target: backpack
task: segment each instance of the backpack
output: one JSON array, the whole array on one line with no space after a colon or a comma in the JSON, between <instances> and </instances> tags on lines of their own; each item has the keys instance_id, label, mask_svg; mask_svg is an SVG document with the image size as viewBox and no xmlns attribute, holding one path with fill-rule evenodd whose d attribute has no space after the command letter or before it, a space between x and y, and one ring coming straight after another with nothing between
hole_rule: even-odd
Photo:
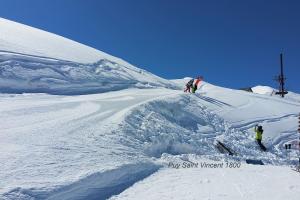
<instances>
[{"instance_id":1,"label":"backpack","mask_svg":"<svg viewBox=\"0 0 300 200\"><path fill-rule=\"evenodd\" d=\"M194 81L194 79L192 79L185 85L190 86L192 86Z\"/></svg>"}]
</instances>

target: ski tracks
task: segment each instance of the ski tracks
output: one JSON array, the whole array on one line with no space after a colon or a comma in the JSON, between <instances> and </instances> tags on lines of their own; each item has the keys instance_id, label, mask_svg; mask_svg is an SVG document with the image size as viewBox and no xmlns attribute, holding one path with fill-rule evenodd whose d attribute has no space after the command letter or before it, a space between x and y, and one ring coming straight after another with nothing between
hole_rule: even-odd
<instances>
[{"instance_id":1,"label":"ski tracks","mask_svg":"<svg viewBox=\"0 0 300 200\"><path fill-rule=\"evenodd\" d=\"M7 143L17 143L13 138L19 138L19 142L18 147L27 153L14 154L16 158L22 160L23 165L18 165L12 158L11 162L2 162L7 169L13 168L18 169L24 181L30 182L38 176L40 181L31 186L22 184L16 185L14 182L14 174L9 175L0 173L0 178L3 180L10 177L7 181L5 187L7 191L5 194L6 199L23 198L44 199L53 196L56 192L59 197L71 196L73 200L76 194L79 196L92 197L94 194L98 196L108 197L125 189L137 181L151 174L157 170L159 166L148 161L147 157L134 150L134 146L127 146L119 143L127 139L120 129L124 117L135 107L157 98L161 98L178 94L178 91L161 89L153 89L149 90L129 90L105 94L69 97L57 96L42 107L33 106L29 108L21 105L27 106L26 102L21 102L16 110L7 111L5 117L11 121L15 120L14 129L6 127L6 135L2 133L1 138L6 137ZM17 136L24 135L24 121L18 119L21 113L31 113L33 112L37 114L30 117L36 121L32 125L29 118L25 118L28 131L26 138ZM109 182L100 183L106 171L112 168L112 173L107 173L107 179L115 177L111 184L117 183L120 185L110 186L104 184ZM62 173L71 182L65 183L59 180ZM119 173L125 173L130 170L131 177L126 178L122 175L118 177ZM32 148L27 145L22 145L21 138L32 141L26 143L30 144ZM134 159L137 163L128 169L122 165L126 164L133 163ZM38 185L43 184L44 180L48 181L41 189ZM32 97L34 99L39 95L34 95L27 100L30 102ZM85 175L92 174L97 174L91 178ZM17 129L21 130L18 134L13 131ZM9 156L2 155L0 158L4 159ZM53 107L53 114L48 115ZM47 170L43 170L43 166L47 166ZM71 191L77 191L73 196ZM56 185L55 190L50 188ZM26 170L32 174L25 173ZM27 151L23 148L29 148ZM105 193L101 195L101 191Z\"/></svg>"}]
</instances>

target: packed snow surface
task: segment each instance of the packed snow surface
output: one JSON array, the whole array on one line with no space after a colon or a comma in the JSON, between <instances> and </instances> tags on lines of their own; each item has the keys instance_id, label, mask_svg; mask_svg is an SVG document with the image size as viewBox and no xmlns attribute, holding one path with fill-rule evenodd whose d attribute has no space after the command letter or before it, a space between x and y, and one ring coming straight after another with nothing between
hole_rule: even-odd
<instances>
[{"instance_id":1,"label":"packed snow surface","mask_svg":"<svg viewBox=\"0 0 300 200\"><path fill-rule=\"evenodd\" d=\"M142 181L137 183L132 187L117 196L112 197L111 200L140 200L138 199L151 200L157 199L164 200L174 199L185 200L210 199L217 200L248 199L271 200L279 200L286 199L295 200L299 199L298 195L300 188L298 175L287 167L269 166L258 166L242 164L239 169L226 167L226 162L211 162L213 161L194 158L192 160L194 164L198 164L198 167L186 168L191 161L188 162L172 160L176 164L181 164L181 168L168 168L168 163L166 163L166 167ZM216 164L217 168L205 168L204 164Z\"/></svg>"},{"instance_id":2,"label":"packed snow surface","mask_svg":"<svg viewBox=\"0 0 300 200\"><path fill-rule=\"evenodd\" d=\"M245 167L245 159L261 159L266 165L277 165L284 166L281 173L291 173L287 166L297 163L296 150L291 150L288 155L284 148L284 143L297 140L297 116L300 109L299 103L275 97L260 95L218 87L203 82L197 94L185 94L181 90L161 89L130 89L100 94L73 96L59 96L43 94L1 95L0 100L1 115L0 154L1 167L0 176L0 192L3 199L104 199L118 194L135 183L162 168L163 172L158 173L167 176L172 174L164 164L165 160L161 155L169 155L171 160L174 155L198 155L198 162L203 159L216 161L230 159L243 163L243 168L231 173L224 171L229 180L241 180L236 184L244 184L244 178L237 179L238 174L252 173L258 176L265 171L270 175L270 181L278 179L282 175L272 177L268 171L278 169L270 167L259 168ZM253 128L258 123L265 127L264 142L269 152L261 152L253 139L254 135ZM239 154L231 158L219 153L213 145L215 139L221 140ZM282 189L283 195L287 197L293 196L293 192L299 191L299 184L290 181L291 195L288 190ZM186 173L187 179L196 172L192 170L178 173L178 179ZM203 172L207 180L216 181L217 177L211 178L212 171ZM252 178L249 183L254 185L259 178ZM146 184L157 184L151 180ZM240 190L246 190L245 186L241 186ZM166 198L170 194L166 192ZM189 161L189 156L185 160Z\"/></svg>"}]
</instances>

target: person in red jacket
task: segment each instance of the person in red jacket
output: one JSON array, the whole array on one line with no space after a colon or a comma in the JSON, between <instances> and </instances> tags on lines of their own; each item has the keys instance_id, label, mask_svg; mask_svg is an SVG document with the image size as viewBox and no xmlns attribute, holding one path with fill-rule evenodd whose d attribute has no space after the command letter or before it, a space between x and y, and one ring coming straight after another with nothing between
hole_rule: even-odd
<instances>
[{"instance_id":1,"label":"person in red jacket","mask_svg":"<svg viewBox=\"0 0 300 200\"><path fill-rule=\"evenodd\" d=\"M197 91L198 86L203 79L203 78L201 75L199 78L198 76L194 84L193 85L192 89L192 93L195 93L196 89Z\"/></svg>"}]
</instances>

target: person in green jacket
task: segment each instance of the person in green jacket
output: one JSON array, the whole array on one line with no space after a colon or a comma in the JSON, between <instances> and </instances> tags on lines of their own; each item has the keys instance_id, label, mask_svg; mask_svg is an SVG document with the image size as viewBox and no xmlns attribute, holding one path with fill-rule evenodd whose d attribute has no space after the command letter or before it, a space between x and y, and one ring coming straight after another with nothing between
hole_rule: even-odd
<instances>
[{"instance_id":1,"label":"person in green jacket","mask_svg":"<svg viewBox=\"0 0 300 200\"><path fill-rule=\"evenodd\" d=\"M262 126L258 125L256 125L254 131L255 129L255 134L256 132L255 138L258 144L263 151L266 151L266 147L262 144L262 137L263 131L264 131Z\"/></svg>"},{"instance_id":2,"label":"person in green jacket","mask_svg":"<svg viewBox=\"0 0 300 200\"><path fill-rule=\"evenodd\" d=\"M203 78L204 77L201 76L197 77L197 78L195 82L192 87L192 93L195 93L198 88L198 86L203 79Z\"/></svg>"}]
</instances>

